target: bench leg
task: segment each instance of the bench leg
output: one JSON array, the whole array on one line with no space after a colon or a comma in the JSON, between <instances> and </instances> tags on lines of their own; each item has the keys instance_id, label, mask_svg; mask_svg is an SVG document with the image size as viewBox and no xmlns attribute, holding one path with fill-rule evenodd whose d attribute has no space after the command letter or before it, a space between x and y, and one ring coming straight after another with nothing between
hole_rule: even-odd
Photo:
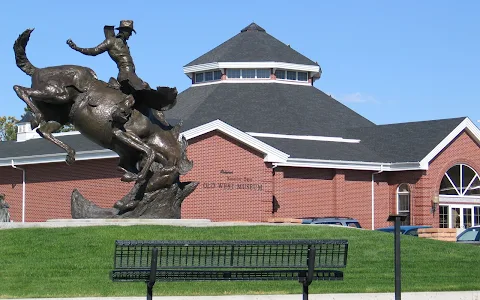
<instances>
[{"instance_id":1,"label":"bench leg","mask_svg":"<svg viewBox=\"0 0 480 300\"><path fill-rule=\"evenodd\" d=\"M304 284L303 287L303 300L308 300L308 294L309 296L308 289L308 285Z\"/></svg>"},{"instance_id":2,"label":"bench leg","mask_svg":"<svg viewBox=\"0 0 480 300\"><path fill-rule=\"evenodd\" d=\"M153 294L153 286L149 286L147 282L147 300L152 300Z\"/></svg>"},{"instance_id":3,"label":"bench leg","mask_svg":"<svg viewBox=\"0 0 480 300\"><path fill-rule=\"evenodd\" d=\"M153 287L155 283L156 279L157 264L158 252L158 248L154 248L152 249L151 260L150 277L148 282L147 283L147 300L152 300L153 296Z\"/></svg>"},{"instance_id":4,"label":"bench leg","mask_svg":"<svg viewBox=\"0 0 480 300\"><path fill-rule=\"evenodd\" d=\"M308 268L306 276L303 280L302 284L303 288L303 300L308 300L308 288L311 283L313 279L314 270L315 266L315 259L316 251L315 247L312 247L308 249L307 264Z\"/></svg>"}]
</instances>

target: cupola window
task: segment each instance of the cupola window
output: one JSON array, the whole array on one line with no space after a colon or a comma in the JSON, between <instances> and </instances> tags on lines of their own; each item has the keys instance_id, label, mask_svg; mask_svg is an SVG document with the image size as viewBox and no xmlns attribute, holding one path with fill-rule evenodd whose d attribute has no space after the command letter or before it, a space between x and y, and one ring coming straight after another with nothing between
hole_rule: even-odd
<instances>
[{"instance_id":1,"label":"cupola window","mask_svg":"<svg viewBox=\"0 0 480 300\"><path fill-rule=\"evenodd\" d=\"M221 80L222 76L222 74L220 70L216 70L214 71L210 71L198 73L195 73L195 83L199 83L204 82L216 80Z\"/></svg>"},{"instance_id":2,"label":"cupola window","mask_svg":"<svg viewBox=\"0 0 480 300\"><path fill-rule=\"evenodd\" d=\"M285 70L276 70L275 73L276 78L279 79L285 79Z\"/></svg>"},{"instance_id":3,"label":"cupola window","mask_svg":"<svg viewBox=\"0 0 480 300\"><path fill-rule=\"evenodd\" d=\"M203 82L204 80L204 73L196 73L195 78L195 82Z\"/></svg>"},{"instance_id":4,"label":"cupola window","mask_svg":"<svg viewBox=\"0 0 480 300\"><path fill-rule=\"evenodd\" d=\"M270 78L271 71L269 70L271 69L258 69L256 70L257 74L257 78Z\"/></svg>"},{"instance_id":5,"label":"cupola window","mask_svg":"<svg viewBox=\"0 0 480 300\"><path fill-rule=\"evenodd\" d=\"M227 78L233 79L231 78L251 79L261 79L270 78L270 69L227 69Z\"/></svg>"},{"instance_id":6,"label":"cupola window","mask_svg":"<svg viewBox=\"0 0 480 300\"><path fill-rule=\"evenodd\" d=\"M296 72L294 71L287 71L287 80L295 80L297 79Z\"/></svg>"},{"instance_id":7,"label":"cupola window","mask_svg":"<svg viewBox=\"0 0 480 300\"><path fill-rule=\"evenodd\" d=\"M227 78L241 78L241 70L239 69L227 69Z\"/></svg>"},{"instance_id":8,"label":"cupola window","mask_svg":"<svg viewBox=\"0 0 480 300\"><path fill-rule=\"evenodd\" d=\"M308 81L307 74L307 72L298 72L297 79L299 81Z\"/></svg>"},{"instance_id":9,"label":"cupola window","mask_svg":"<svg viewBox=\"0 0 480 300\"><path fill-rule=\"evenodd\" d=\"M222 72L220 70L216 70L215 72L214 70L213 79L214 80L220 80L222 77Z\"/></svg>"},{"instance_id":10,"label":"cupola window","mask_svg":"<svg viewBox=\"0 0 480 300\"><path fill-rule=\"evenodd\" d=\"M205 81L209 81L213 80L213 72L205 72Z\"/></svg>"},{"instance_id":11,"label":"cupola window","mask_svg":"<svg viewBox=\"0 0 480 300\"><path fill-rule=\"evenodd\" d=\"M242 69L241 72L241 78L255 78L255 69Z\"/></svg>"},{"instance_id":12,"label":"cupola window","mask_svg":"<svg viewBox=\"0 0 480 300\"><path fill-rule=\"evenodd\" d=\"M304 82L308 81L308 73L306 72L297 71L289 70L283 70L279 69L281 70L276 70L275 73L277 79L285 80L300 81L304 81Z\"/></svg>"}]
</instances>

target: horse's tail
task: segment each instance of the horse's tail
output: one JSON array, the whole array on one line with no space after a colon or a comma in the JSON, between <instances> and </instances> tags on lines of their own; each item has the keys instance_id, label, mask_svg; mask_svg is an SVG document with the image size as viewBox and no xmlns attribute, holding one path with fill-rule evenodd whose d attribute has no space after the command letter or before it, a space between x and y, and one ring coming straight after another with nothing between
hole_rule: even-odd
<instances>
[{"instance_id":1,"label":"horse's tail","mask_svg":"<svg viewBox=\"0 0 480 300\"><path fill-rule=\"evenodd\" d=\"M15 55L16 63L19 68L28 75L32 76L37 68L31 64L27 57L26 52L26 47L30 37L31 32L35 29L28 29L21 33L15 42L13 47Z\"/></svg>"}]
</instances>

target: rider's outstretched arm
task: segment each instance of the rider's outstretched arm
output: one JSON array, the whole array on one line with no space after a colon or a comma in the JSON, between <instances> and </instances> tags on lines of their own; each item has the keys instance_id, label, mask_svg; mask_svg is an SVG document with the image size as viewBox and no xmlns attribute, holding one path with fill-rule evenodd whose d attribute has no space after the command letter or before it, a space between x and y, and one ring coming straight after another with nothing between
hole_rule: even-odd
<instances>
[{"instance_id":1,"label":"rider's outstretched arm","mask_svg":"<svg viewBox=\"0 0 480 300\"><path fill-rule=\"evenodd\" d=\"M67 39L67 44L73 49L83 54L91 56L95 56L104 52L108 51L110 47L110 40L108 39L105 40L97 46L92 48L81 48L76 45L70 38L68 41Z\"/></svg>"}]
</instances>

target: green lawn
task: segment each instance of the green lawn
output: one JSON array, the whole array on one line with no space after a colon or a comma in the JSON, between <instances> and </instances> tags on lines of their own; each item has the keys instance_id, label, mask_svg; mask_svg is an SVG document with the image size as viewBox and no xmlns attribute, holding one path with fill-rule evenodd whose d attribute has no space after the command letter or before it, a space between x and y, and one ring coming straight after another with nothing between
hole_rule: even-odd
<instances>
[{"instance_id":1,"label":"green lawn","mask_svg":"<svg viewBox=\"0 0 480 300\"><path fill-rule=\"evenodd\" d=\"M101 226L97 227L9 229L0 231L0 298L43 297L145 296L145 283L112 283L108 276L113 264L114 240L119 239L194 240L245 239L347 239L349 243L349 253L347 267L344 271L344 282L312 282L309 293L394 292L394 271L393 234L355 229L318 226L257 226L211 227L133 226ZM480 247L404 236L402 240L402 291L441 291L478 290L480 283ZM156 283L153 295L213 295L236 294L301 294L302 288L298 282L192 282Z\"/></svg>"}]
</instances>

